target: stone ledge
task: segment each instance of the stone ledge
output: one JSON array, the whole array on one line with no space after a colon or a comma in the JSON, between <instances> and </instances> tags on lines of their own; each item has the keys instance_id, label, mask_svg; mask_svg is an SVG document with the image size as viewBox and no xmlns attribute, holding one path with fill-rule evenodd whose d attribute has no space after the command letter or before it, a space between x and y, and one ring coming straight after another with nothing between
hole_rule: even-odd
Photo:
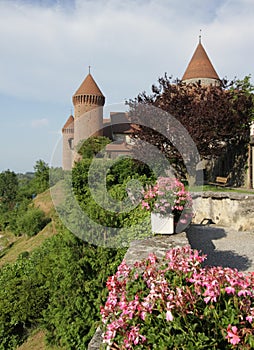
<instances>
[{"instance_id":1,"label":"stone ledge","mask_svg":"<svg viewBox=\"0 0 254 350\"><path fill-rule=\"evenodd\" d=\"M233 200L240 200L238 201L247 200L254 200L254 194L245 193L227 192L218 192L210 191L206 191L204 192L192 192L191 194L193 199L201 197L202 198L208 198L223 199L227 198Z\"/></svg>"},{"instance_id":2,"label":"stone ledge","mask_svg":"<svg viewBox=\"0 0 254 350\"><path fill-rule=\"evenodd\" d=\"M125 262L129 265L133 265L136 261L140 261L148 257L149 253L154 253L158 258L162 258L168 250L172 249L172 248L185 246L190 244L189 243L185 232L169 235L166 234L162 235L157 235L147 239L133 241L130 246L124 258Z\"/></svg>"},{"instance_id":3,"label":"stone ledge","mask_svg":"<svg viewBox=\"0 0 254 350\"><path fill-rule=\"evenodd\" d=\"M99 350L101 346L103 338L102 340L102 332L99 327L98 329L97 327L97 329L93 337L89 343L88 346L88 350Z\"/></svg>"},{"instance_id":4,"label":"stone ledge","mask_svg":"<svg viewBox=\"0 0 254 350\"><path fill-rule=\"evenodd\" d=\"M254 224L254 195L250 194L243 194L223 192L205 192L203 193L193 193L193 208L194 216L192 222L196 224L202 223L204 219L206 220L210 220L217 225L227 227L234 227L238 231L249 231L253 230Z\"/></svg>"}]
</instances>

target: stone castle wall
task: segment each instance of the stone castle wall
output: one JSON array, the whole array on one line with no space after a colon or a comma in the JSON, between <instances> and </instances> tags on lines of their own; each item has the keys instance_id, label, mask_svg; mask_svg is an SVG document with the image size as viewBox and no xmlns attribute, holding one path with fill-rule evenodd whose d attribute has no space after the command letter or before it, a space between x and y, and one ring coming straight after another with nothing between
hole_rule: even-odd
<instances>
[{"instance_id":1,"label":"stone castle wall","mask_svg":"<svg viewBox=\"0 0 254 350\"><path fill-rule=\"evenodd\" d=\"M254 194L248 194L224 192L211 192L197 193L192 193L194 213L193 223L200 224L205 219L211 219L216 224L220 226L231 227L239 231L250 231L254 230Z\"/></svg>"}]
</instances>

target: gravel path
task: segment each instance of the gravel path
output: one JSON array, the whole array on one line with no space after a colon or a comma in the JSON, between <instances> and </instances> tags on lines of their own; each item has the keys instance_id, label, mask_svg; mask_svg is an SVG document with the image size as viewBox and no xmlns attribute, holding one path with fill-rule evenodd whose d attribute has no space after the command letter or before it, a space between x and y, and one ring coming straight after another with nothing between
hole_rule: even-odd
<instances>
[{"instance_id":1,"label":"gravel path","mask_svg":"<svg viewBox=\"0 0 254 350\"><path fill-rule=\"evenodd\" d=\"M236 268L240 271L248 272L249 271L254 271L254 230L251 232L240 232L230 228L220 227L213 225L209 226L201 225L192 225L187 232L187 237L192 248L200 250L205 254L207 254L207 259L203 265L218 266Z\"/></svg>"}]
</instances>

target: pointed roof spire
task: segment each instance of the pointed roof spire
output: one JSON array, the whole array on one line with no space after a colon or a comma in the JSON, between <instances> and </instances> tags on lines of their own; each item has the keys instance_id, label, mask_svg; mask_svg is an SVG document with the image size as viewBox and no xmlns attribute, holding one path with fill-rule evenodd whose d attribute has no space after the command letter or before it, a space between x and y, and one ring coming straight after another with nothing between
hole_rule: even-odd
<instances>
[{"instance_id":1,"label":"pointed roof spire","mask_svg":"<svg viewBox=\"0 0 254 350\"><path fill-rule=\"evenodd\" d=\"M182 78L182 81L184 81L192 79L196 80L204 78L205 79L209 79L220 80L218 75L213 66L201 42L201 33L199 36L199 42L195 51L192 57Z\"/></svg>"},{"instance_id":2,"label":"pointed roof spire","mask_svg":"<svg viewBox=\"0 0 254 350\"><path fill-rule=\"evenodd\" d=\"M85 79L82 83L78 89L75 93L74 96L77 95L89 95L104 96L101 91L94 79L90 72L90 68L91 68L89 65L89 72Z\"/></svg>"},{"instance_id":3,"label":"pointed roof spire","mask_svg":"<svg viewBox=\"0 0 254 350\"><path fill-rule=\"evenodd\" d=\"M74 124L74 117L71 115L73 114L71 114L64 125L62 129L62 132L65 132L63 131L69 128L73 128Z\"/></svg>"}]
</instances>

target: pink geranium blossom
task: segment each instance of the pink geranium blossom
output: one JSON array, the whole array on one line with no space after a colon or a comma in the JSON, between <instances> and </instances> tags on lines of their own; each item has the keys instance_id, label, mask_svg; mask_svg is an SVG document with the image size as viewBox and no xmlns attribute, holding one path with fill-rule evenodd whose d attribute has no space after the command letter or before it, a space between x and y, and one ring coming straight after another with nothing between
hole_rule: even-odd
<instances>
[{"instance_id":1,"label":"pink geranium blossom","mask_svg":"<svg viewBox=\"0 0 254 350\"><path fill-rule=\"evenodd\" d=\"M161 214L163 216L170 214L173 214L175 219L176 225L179 220L181 224L186 226L190 221L192 217L192 200L191 196L189 192L185 190L183 183L176 178L164 177L159 177L155 185L147 189L143 194L143 199L141 204L142 208L148 211Z\"/></svg>"},{"instance_id":2,"label":"pink geranium blossom","mask_svg":"<svg viewBox=\"0 0 254 350\"><path fill-rule=\"evenodd\" d=\"M218 267L202 267L202 263L206 257L188 246L169 250L161 261L154 254L150 254L147 259L136 263L131 268L123 261L115 275L110 277L107 282L108 296L105 304L101 309L104 337L104 342L109 345L115 343L121 348L132 349L136 347L143 349L152 349L154 344L150 337L153 333L155 337L162 333L166 338L162 348L166 348L168 336L174 342L175 330L187 339L192 334L204 332L204 339L208 338L207 334L229 349L240 348L250 348L254 342L254 331L253 327L254 313L254 274L244 274L234 269ZM195 325L190 331L188 330Z\"/></svg>"},{"instance_id":3,"label":"pink geranium blossom","mask_svg":"<svg viewBox=\"0 0 254 350\"><path fill-rule=\"evenodd\" d=\"M234 326L228 325L227 329L227 333L226 340L227 338L229 342L234 345L238 344L240 341L240 337L238 335L238 330L236 326Z\"/></svg>"}]
</instances>

